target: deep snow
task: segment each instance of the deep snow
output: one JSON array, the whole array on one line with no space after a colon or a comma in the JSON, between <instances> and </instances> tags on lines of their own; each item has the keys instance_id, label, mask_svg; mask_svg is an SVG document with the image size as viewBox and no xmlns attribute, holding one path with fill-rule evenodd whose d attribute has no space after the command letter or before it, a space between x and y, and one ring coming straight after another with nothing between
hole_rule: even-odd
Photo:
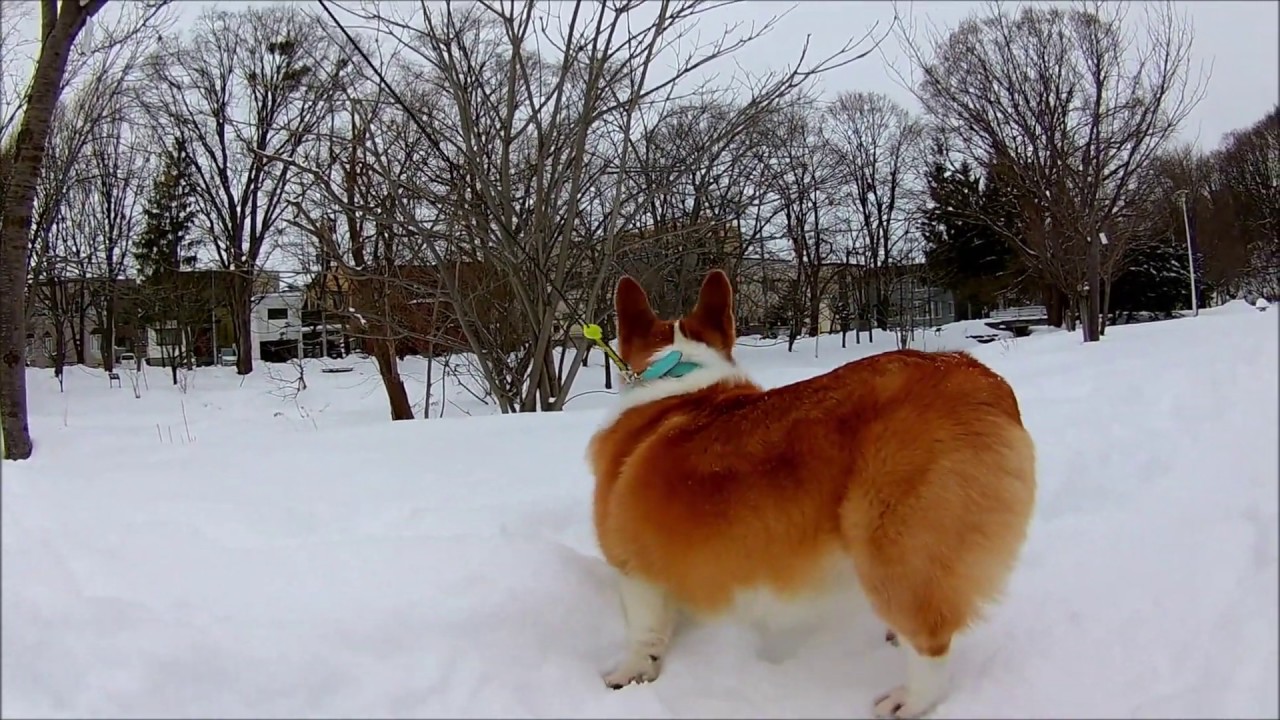
<instances>
[{"instance_id":1,"label":"deep snow","mask_svg":"<svg viewBox=\"0 0 1280 720\"><path fill-rule=\"evenodd\" d=\"M62 393L48 371L32 371L29 382L37 456L26 463L4 463L0 490L2 615L0 709L5 717L406 717L449 716L866 717L873 697L901 680L903 660L867 614L835 614L792 653L777 655L747 628L719 625L685 627L657 683L609 692L599 678L623 651L622 624L609 570L598 554L590 522L591 479L583 461L584 445L613 398L603 392L579 395L564 414L466 418L491 412L458 386L447 387L444 418L390 424L376 374L365 361L349 374L307 373L308 390L286 400L262 371L242 381L227 369L198 370L183 394L152 368L140 400L96 371L69 368ZM953 689L934 717L1277 717L1277 502L1277 317L1237 302L1194 318L1112 328L1102 343L1082 346L1076 333L1052 332L977 347L962 324L920 337L928 347L968 347L1012 382L1038 447L1039 499L1028 545L1002 605L954 646ZM739 360L765 385L789 383L893 344L884 336L845 351L829 336L814 359L813 343L740 348ZM602 360L597 352L575 392L599 389ZM420 402L422 363L409 360L410 391Z\"/></svg>"}]
</instances>

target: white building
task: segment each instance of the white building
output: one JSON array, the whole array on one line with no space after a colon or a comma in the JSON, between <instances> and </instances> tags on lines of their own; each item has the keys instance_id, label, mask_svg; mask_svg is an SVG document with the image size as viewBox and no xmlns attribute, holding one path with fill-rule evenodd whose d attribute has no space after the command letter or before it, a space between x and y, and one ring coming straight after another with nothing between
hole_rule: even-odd
<instances>
[{"instance_id":1,"label":"white building","mask_svg":"<svg viewBox=\"0 0 1280 720\"><path fill-rule=\"evenodd\" d=\"M185 363L195 352L193 340L173 321L160 323L144 328L145 340L145 349L144 362L149 365L162 366L174 361Z\"/></svg>"},{"instance_id":2,"label":"white building","mask_svg":"<svg viewBox=\"0 0 1280 720\"><path fill-rule=\"evenodd\" d=\"M283 357L299 357L303 331L301 315L304 301L304 291L287 290L265 294L255 297L251 319L251 343L254 361L278 361Z\"/></svg>"}]
</instances>

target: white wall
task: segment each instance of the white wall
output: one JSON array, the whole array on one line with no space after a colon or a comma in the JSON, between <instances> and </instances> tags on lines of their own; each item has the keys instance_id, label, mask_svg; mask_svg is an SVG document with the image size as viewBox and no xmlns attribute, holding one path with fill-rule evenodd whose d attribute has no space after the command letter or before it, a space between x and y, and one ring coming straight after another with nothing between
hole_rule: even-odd
<instances>
[{"instance_id":1,"label":"white wall","mask_svg":"<svg viewBox=\"0 0 1280 720\"><path fill-rule=\"evenodd\" d=\"M144 360L150 364L161 364L175 354L179 357L183 357L189 348L185 347L185 339L180 332L178 350L169 350L163 347L160 342L160 334L166 330L175 332L178 326L176 322L169 321L145 328L146 342L146 349Z\"/></svg>"},{"instance_id":2,"label":"white wall","mask_svg":"<svg viewBox=\"0 0 1280 720\"><path fill-rule=\"evenodd\" d=\"M301 336L301 312L304 296L299 290L265 294L256 298L251 321L251 337L252 355L255 360L261 360L261 342L285 339L299 340Z\"/></svg>"}]
</instances>

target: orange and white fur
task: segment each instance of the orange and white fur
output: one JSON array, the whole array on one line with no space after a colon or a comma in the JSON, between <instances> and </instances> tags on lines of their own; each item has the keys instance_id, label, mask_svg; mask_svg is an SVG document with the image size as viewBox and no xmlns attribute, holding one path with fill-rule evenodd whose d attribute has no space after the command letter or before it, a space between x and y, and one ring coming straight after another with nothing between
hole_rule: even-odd
<instances>
[{"instance_id":1,"label":"orange and white fur","mask_svg":"<svg viewBox=\"0 0 1280 720\"><path fill-rule=\"evenodd\" d=\"M734 362L735 329L730 281L721 271L707 275L693 313L674 322L656 318L642 287L623 276L615 292L619 353L637 374L672 348L699 366L682 377L648 381L623 391L619 409L590 441L589 458L595 476L594 521L603 555L618 572L628 647L619 665L604 678L610 688L657 679L681 610L705 618L737 614L745 602L766 607L800 606L831 593L833 573L850 575L907 655L906 681L873 701L877 717L917 717L931 710L948 690L947 664L953 637L977 619L984 605L998 597L1022 547L1035 499L1034 444L1022 425L1016 397L1003 379L966 353L887 352L859 360L803 382L765 391L753 383Z\"/></svg>"}]
</instances>

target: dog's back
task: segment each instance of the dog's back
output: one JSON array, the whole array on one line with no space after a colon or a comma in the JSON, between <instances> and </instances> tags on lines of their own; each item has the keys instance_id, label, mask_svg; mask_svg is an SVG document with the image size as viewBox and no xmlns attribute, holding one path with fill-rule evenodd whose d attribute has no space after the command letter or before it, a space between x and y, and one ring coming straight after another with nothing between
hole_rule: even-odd
<instances>
[{"instance_id":1,"label":"dog's back","mask_svg":"<svg viewBox=\"0 0 1280 720\"><path fill-rule=\"evenodd\" d=\"M712 388L629 410L593 441L592 456L597 472L596 522L602 548L612 562L663 582L687 607L711 615L727 608L737 593L763 585L781 594L802 594L821 585L832 552L866 556L857 566L864 586L879 583L880 558L915 553L902 543L929 548L937 541L934 532L999 534L992 512L1025 519L1034 495L1034 454L1020 420L1016 400L1003 380L968 355L903 352L875 355L801 383L762 392L750 387ZM1016 550L1022 535L1014 531L1005 539ZM980 596L989 598L999 586L985 583ZM963 517L963 529L946 518Z\"/></svg>"}]
</instances>

